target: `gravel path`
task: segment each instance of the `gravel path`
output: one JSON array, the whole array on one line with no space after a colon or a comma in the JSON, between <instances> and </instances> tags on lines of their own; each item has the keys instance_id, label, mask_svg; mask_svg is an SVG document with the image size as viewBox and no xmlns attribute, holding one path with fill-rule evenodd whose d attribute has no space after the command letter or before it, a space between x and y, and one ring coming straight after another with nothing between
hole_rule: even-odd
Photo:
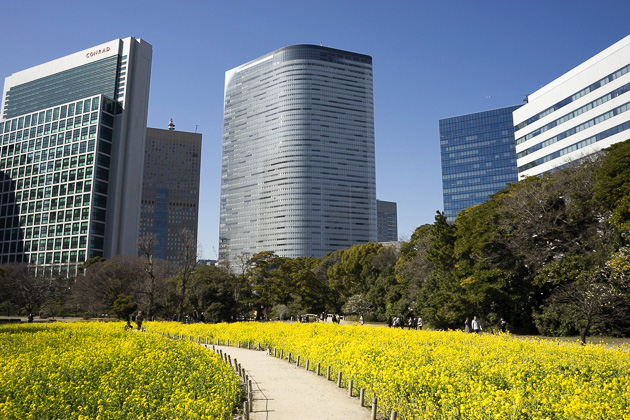
<instances>
[{"instance_id":1,"label":"gravel path","mask_svg":"<svg viewBox=\"0 0 630 420\"><path fill-rule=\"evenodd\" d=\"M337 388L336 382L326 380L325 376L319 377L313 372L307 372L302 365L299 369L296 364L270 356L266 351L258 351L232 347L220 346L213 346L218 350L230 356L232 360L236 359L245 370L252 382L253 394L253 404L250 420L367 420L371 418L371 411L367 408L360 407L358 398L349 398L347 389Z\"/></svg>"}]
</instances>

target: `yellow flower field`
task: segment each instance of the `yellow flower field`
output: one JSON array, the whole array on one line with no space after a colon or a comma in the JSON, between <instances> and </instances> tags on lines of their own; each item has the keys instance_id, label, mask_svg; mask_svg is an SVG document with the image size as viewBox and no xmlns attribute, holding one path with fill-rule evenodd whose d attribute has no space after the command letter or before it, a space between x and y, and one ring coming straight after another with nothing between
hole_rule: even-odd
<instances>
[{"instance_id":1,"label":"yellow flower field","mask_svg":"<svg viewBox=\"0 0 630 420\"><path fill-rule=\"evenodd\" d=\"M230 419L233 406L239 401L238 379L232 370L213 353L193 343L166 339L158 335L124 330L122 323L74 323L66 324L0 326L0 419Z\"/></svg>"},{"instance_id":2,"label":"yellow flower field","mask_svg":"<svg viewBox=\"0 0 630 420\"><path fill-rule=\"evenodd\" d=\"M407 331L393 329L323 324L245 323L212 325L202 324L186 325L171 323L153 323L148 326L151 331L198 337L213 343L219 338L224 345L228 339L231 345L255 346L259 343L266 348L284 350L285 358L290 351L294 358L299 355L303 361L310 360L311 370L320 362L324 373L330 365L335 375L341 370L345 386L353 378L355 389L365 388L368 402L374 396L378 396L380 412L388 413L394 409L404 419L630 419L630 355L627 347L611 349L595 345L581 346L577 344L544 340L519 340L507 335L477 335L458 332Z\"/></svg>"}]
</instances>

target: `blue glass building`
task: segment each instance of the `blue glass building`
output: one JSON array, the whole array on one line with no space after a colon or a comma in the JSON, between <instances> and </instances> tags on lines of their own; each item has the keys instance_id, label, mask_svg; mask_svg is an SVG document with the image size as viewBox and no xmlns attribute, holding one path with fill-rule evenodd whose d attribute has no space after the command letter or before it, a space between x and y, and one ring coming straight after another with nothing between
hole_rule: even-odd
<instances>
[{"instance_id":1,"label":"blue glass building","mask_svg":"<svg viewBox=\"0 0 630 420\"><path fill-rule=\"evenodd\" d=\"M516 159L513 118L512 113L521 105L443 119L439 121L444 211L448 221L453 221L461 210L484 202L493 194L506 187L508 183L515 183L518 177Z\"/></svg>"}]
</instances>

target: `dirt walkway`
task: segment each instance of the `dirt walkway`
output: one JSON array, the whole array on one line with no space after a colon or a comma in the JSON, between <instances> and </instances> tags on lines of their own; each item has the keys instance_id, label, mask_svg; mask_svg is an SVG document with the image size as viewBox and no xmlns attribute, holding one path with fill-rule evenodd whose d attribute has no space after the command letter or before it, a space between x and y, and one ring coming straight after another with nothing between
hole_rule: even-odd
<instances>
[{"instance_id":1,"label":"dirt walkway","mask_svg":"<svg viewBox=\"0 0 630 420\"><path fill-rule=\"evenodd\" d=\"M252 382L253 394L253 404L250 420L367 420L371 418L371 413L369 409L360 407L358 398L352 398L348 396L348 389L337 388L335 381L327 381L325 377L319 377L313 372L308 372L302 367L296 368L296 364L269 356L266 351L258 351L232 347L220 346L213 346L218 350L228 354L232 360L236 358L238 362L245 370Z\"/></svg>"}]
</instances>

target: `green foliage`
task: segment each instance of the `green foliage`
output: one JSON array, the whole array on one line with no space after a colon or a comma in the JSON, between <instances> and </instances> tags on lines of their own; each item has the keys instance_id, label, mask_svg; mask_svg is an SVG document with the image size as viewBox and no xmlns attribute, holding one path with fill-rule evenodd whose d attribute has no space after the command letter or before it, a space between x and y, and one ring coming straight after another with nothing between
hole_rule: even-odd
<instances>
[{"instance_id":1,"label":"green foliage","mask_svg":"<svg viewBox=\"0 0 630 420\"><path fill-rule=\"evenodd\" d=\"M609 216L609 221L617 230L626 245L630 239L630 140L612 145L603 157L601 165L597 172L598 178L594 196L594 200L599 204L600 208L605 215Z\"/></svg>"},{"instance_id":2,"label":"green foliage","mask_svg":"<svg viewBox=\"0 0 630 420\"><path fill-rule=\"evenodd\" d=\"M124 294L120 294L114 302L113 301L112 310L116 316L118 318L122 320L129 320L132 313L138 309L138 305L135 301L133 296Z\"/></svg>"}]
</instances>

